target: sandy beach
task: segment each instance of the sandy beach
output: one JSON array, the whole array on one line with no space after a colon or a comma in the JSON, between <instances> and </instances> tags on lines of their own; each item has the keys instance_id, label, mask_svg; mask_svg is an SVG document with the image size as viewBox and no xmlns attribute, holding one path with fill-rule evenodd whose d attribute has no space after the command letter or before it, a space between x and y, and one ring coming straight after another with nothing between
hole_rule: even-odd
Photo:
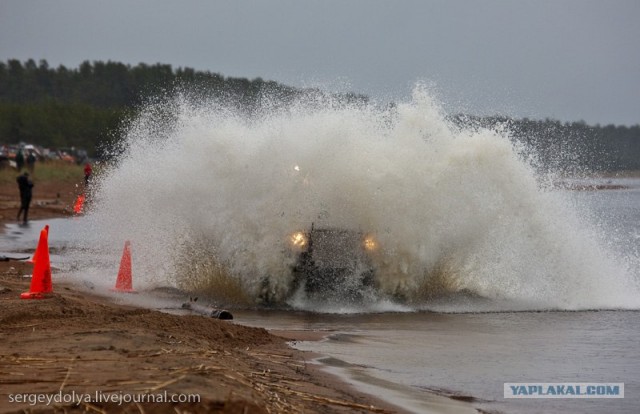
<instances>
[{"instance_id":1,"label":"sandy beach","mask_svg":"<svg viewBox=\"0 0 640 414\"><path fill-rule=\"evenodd\" d=\"M56 282L56 268L52 269L54 295L44 300L20 300L20 293L28 290L33 266L29 262L12 260L0 262L0 412L138 412L145 413L180 412L268 413L398 412L395 408L359 392L309 363L316 355L290 349L287 340L318 339L312 332L278 332L278 336L263 329L247 327L199 315L179 315L115 304L109 299L91 294L76 286ZM71 184L37 184L30 219L44 219L69 215L78 188ZM14 185L3 185L0 189L0 226L16 219L18 195Z\"/></svg>"}]
</instances>

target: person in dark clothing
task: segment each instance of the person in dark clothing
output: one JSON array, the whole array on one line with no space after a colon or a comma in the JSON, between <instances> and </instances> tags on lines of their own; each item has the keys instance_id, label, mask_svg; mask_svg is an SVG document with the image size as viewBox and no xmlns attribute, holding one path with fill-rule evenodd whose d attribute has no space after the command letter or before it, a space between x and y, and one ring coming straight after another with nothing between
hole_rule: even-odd
<instances>
[{"instance_id":1,"label":"person in dark clothing","mask_svg":"<svg viewBox=\"0 0 640 414\"><path fill-rule=\"evenodd\" d=\"M36 160L36 156L34 152L32 151L30 151L26 159L26 161L27 167L30 173L33 174L35 166Z\"/></svg>"},{"instance_id":2,"label":"person in dark clothing","mask_svg":"<svg viewBox=\"0 0 640 414\"><path fill-rule=\"evenodd\" d=\"M22 171L23 168L25 163L25 157L23 152L22 149L19 149L17 154L16 155L15 159L16 165L18 172Z\"/></svg>"},{"instance_id":3,"label":"person in dark clothing","mask_svg":"<svg viewBox=\"0 0 640 414\"><path fill-rule=\"evenodd\" d=\"M31 201L32 195L33 182L29 178L28 172L24 172L22 175L18 176L16 180L19 186L21 202L21 206L17 216L17 220L20 220L20 214L24 211L23 221L25 225L28 221L28 212Z\"/></svg>"},{"instance_id":4,"label":"person in dark clothing","mask_svg":"<svg viewBox=\"0 0 640 414\"><path fill-rule=\"evenodd\" d=\"M88 185L92 174L92 168L90 163L86 163L84 169L85 181L85 185Z\"/></svg>"}]
</instances>

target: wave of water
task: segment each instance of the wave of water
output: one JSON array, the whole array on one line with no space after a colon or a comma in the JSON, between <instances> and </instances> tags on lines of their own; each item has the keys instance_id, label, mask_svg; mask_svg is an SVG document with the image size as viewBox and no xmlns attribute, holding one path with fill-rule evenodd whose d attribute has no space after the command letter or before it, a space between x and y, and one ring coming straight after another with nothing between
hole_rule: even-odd
<instances>
[{"instance_id":1,"label":"wave of water","mask_svg":"<svg viewBox=\"0 0 640 414\"><path fill-rule=\"evenodd\" d=\"M99 249L120 249L125 238L132 241L136 271L147 284L171 284L197 291L204 291L228 303L253 304L265 287L262 278L267 276L270 295L297 308L329 310L298 293L290 296L292 259L285 242L292 231L309 228L310 224L355 229L375 235L380 247L374 258L378 289L359 310L388 310L425 309L447 296L447 310L524 309L639 308L640 301L633 262L602 244L603 236L573 209L565 194L544 187L528 162L528 149L515 146L506 130L468 129L454 126L424 88L417 87L410 102L382 110L373 105L342 104L327 98L310 99L280 110L271 108L251 117L243 116L216 102L188 99L183 95L150 105L128 127L127 138L116 164L102 170L92 194L91 231ZM354 310L350 303L330 309Z\"/></svg>"}]
</instances>

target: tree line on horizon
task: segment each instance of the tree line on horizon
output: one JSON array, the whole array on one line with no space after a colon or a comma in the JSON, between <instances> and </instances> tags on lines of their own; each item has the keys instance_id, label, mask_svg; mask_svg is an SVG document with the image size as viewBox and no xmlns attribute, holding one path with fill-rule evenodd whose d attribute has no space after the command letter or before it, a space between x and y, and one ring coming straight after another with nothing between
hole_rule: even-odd
<instances>
[{"instance_id":1,"label":"tree line on horizon","mask_svg":"<svg viewBox=\"0 0 640 414\"><path fill-rule=\"evenodd\" d=\"M541 170L559 172L569 175L577 175L595 172L612 172L640 170L640 123L633 126L599 125L588 125L585 121L569 122L562 122L550 119L540 120L522 119L516 120L502 116L492 116L480 117L464 115L453 116L453 124L469 128L486 128L494 130L506 130L513 141L530 154L535 155L534 165Z\"/></svg>"},{"instance_id":2,"label":"tree line on horizon","mask_svg":"<svg viewBox=\"0 0 640 414\"><path fill-rule=\"evenodd\" d=\"M133 66L117 62L85 61L76 68L68 68L62 65L52 69L44 59L36 63L32 58L24 62L12 59L0 63L0 143L27 142L51 148L73 147L86 149L92 156L100 156L100 150L106 143L119 141L123 123L134 116L147 99L163 95L182 88L219 100L241 112L250 115L260 110L263 96L268 95L270 102L283 106L291 104L311 91L292 87L259 78L254 79L225 77L221 74L181 67L176 69L168 64L147 65L143 63ZM640 170L640 126L588 125L584 122L562 123L556 120L512 119L498 116L490 117L459 116L453 118L457 124L491 127L507 124L513 138L535 150L539 159L549 167L562 170L590 169L596 171ZM368 102L367 96L349 93L338 96L344 102Z\"/></svg>"},{"instance_id":3,"label":"tree line on horizon","mask_svg":"<svg viewBox=\"0 0 640 414\"><path fill-rule=\"evenodd\" d=\"M100 144L119 140L123 121L134 116L146 99L169 94L181 88L223 101L229 106L250 114L258 109L265 94L281 103L289 103L303 95L305 91L259 78L253 79L226 77L216 73L196 71L190 68L173 69L171 65L165 64L148 65L143 63L133 66L117 62L85 61L78 68L70 69L62 65L52 69L44 59L36 63L32 58L24 63L13 59L0 63L0 142L9 143L28 142L47 147L83 147L95 156ZM362 100L367 98L361 95L346 94L341 98L351 100Z\"/></svg>"}]
</instances>

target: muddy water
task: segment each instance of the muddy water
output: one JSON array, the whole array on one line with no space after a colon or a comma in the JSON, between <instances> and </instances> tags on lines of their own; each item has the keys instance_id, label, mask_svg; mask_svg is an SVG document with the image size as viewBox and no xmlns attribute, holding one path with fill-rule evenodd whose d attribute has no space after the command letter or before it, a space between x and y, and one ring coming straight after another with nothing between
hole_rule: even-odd
<instances>
[{"instance_id":1,"label":"muddy water","mask_svg":"<svg viewBox=\"0 0 640 414\"><path fill-rule=\"evenodd\" d=\"M271 329L289 329L320 331L327 333L326 339L319 342L294 342L295 348L323 353L327 359L320 359L329 369L364 390L379 395L412 412L447 412L446 407L434 405L432 394L452 396L470 401L472 406L490 410L520 413L560 412L573 413L640 413L640 313L635 311L523 312L469 314L395 313L356 315L320 315L315 313L262 312L236 312L236 322ZM504 382L623 382L625 386L625 399L507 400L502 397Z\"/></svg>"},{"instance_id":2,"label":"muddy water","mask_svg":"<svg viewBox=\"0 0 640 414\"><path fill-rule=\"evenodd\" d=\"M340 314L249 312L237 314L237 322L272 329L294 329L326 332L326 339L319 342L295 342L294 347L321 353L327 357L320 360L327 368L372 394L381 395L412 412L447 412L445 407L434 405L430 399L432 394L462 397L472 405L490 411L521 413L639 413L640 407L640 311L609 310L573 311L551 310L532 312L483 312L487 309L504 307L495 301L478 303L455 299L427 305L430 311L417 311L358 314ZM626 190L616 191L576 192L571 195L575 208L608 235L606 245L620 257L624 257L637 280L637 260L640 247L640 182L636 179L614 179L606 182L627 186ZM539 399L531 400L503 398L503 384L507 382L606 382L625 383L625 399ZM605 280L613 275L601 274Z\"/></svg>"}]
</instances>

